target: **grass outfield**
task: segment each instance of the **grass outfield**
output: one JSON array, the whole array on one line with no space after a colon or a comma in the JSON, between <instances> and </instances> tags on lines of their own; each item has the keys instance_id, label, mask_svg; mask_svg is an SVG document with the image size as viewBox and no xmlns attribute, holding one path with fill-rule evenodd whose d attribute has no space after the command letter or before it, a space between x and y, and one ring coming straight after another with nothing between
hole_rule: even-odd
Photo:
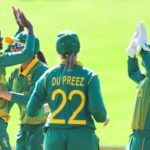
<instances>
[{"instance_id":1,"label":"grass outfield","mask_svg":"<svg viewBox=\"0 0 150 150\"><path fill-rule=\"evenodd\" d=\"M17 28L12 14L11 7L13 5L23 9L25 13L33 23L35 32L39 36L41 43L41 48L45 54L47 60L50 67L57 63L58 63L57 56L55 50L55 37L58 32L64 29L70 29L76 31L79 35L81 42L81 52L79 55L79 60L81 60L84 65L96 71L100 77L102 94L111 120L110 124L106 127L101 124L97 124L97 135L100 137L102 145L126 145L128 141L128 137L131 131L130 128L131 117L134 104L134 98L136 91L136 85L127 77L127 70L125 49L128 44L130 39L133 34L135 28L135 24L143 19L150 28L149 9L150 4L149 0L107 0L0 0L0 29L3 35L13 35ZM11 119L9 123L8 131L10 136L11 144L15 146L15 137L18 126L17 124L18 120L18 108L15 106L11 113ZM14 67L7 68L8 76L9 76Z\"/></svg>"}]
</instances>

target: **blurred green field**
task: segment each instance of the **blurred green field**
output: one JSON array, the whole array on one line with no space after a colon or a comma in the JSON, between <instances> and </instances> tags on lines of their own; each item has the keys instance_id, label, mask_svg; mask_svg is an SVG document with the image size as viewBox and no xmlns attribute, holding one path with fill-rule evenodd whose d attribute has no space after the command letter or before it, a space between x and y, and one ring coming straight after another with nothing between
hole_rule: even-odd
<instances>
[{"instance_id":1,"label":"blurred green field","mask_svg":"<svg viewBox=\"0 0 150 150\"><path fill-rule=\"evenodd\" d=\"M125 50L135 29L135 24L143 20L145 21L148 27L150 27L149 10L150 4L150 0L72 0L0 0L0 29L2 32L3 36L9 35L13 35L17 29L17 27L12 14L11 6L16 6L22 9L32 22L33 24L35 33L39 36L41 43L41 49L45 54L47 60L50 67L59 62L55 50L55 37L57 33L65 29L70 29L75 31L79 34L81 42L81 51L79 55L79 60L86 66L96 71L100 77L102 94L111 120L110 124L105 127L101 124L97 124L97 134L100 138L101 145L126 145L128 141L128 137L131 132L130 125L131 124L132 112L134 104L134 98L136 90L136 84L129 79L127 75L127 66L126 62L127 58ZM11 144L15 146L15 138L18 127L18 108L15 106L11 113L11 119L9 123L8 131L10 135ZM14 67L7 68L8 73L7 78Z\"/></svg>"}]
</instances>

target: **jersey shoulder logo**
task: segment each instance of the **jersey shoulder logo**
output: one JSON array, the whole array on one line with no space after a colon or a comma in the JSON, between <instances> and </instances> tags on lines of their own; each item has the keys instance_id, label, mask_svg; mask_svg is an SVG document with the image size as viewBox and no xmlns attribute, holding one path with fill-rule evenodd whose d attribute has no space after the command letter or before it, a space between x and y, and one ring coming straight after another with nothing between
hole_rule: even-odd
<instances>
[{"instance_id":1,"label":"jersey shoulder logo","mask_svg":"<svg viewBox=\"0 0 150 150\"><path fill-rule=\"evenodd\" d=\"M29 75L27 76L28 84L29 86L31 83L31 77L33 76Z\"/></svg>"}]
</instances>

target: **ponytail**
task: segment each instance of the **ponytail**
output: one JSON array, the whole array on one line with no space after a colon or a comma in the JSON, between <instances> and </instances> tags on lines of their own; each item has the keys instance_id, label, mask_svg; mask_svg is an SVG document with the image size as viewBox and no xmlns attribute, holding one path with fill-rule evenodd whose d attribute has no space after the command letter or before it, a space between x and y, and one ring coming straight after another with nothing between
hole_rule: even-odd
<instances>
[{"instance_id":1,"label":"ponytail","mask_svg":"<svg viewBox=\"0 0 150 150\"><path fill-rule=\"evenodd\" d=\"M68 70L66 71L71 71L72 70L74 65L75 65L76 61L76 55L72 53L70 54L65 54L64 59L65 57L66 63L64 70L64 71Z\"/></svg>"},{"instance_id":2,"label":"ponytail","mask_svg":"<svg viewBox=\"0 0 150 150\"><path fill-rule=\"evenodd\" d=\"M36 53L38 59L42 62L46 64L47 64L47 62L45 58L43 53L40 51L38 53L37 51L37 55Z\"/></svg>"},{"instance_id":3,"label":"ponytail","mask_svg":"<svg viewBox=\"0 0 150 150\"><path fill-rule=\"evenodd\" d=\"M61 75L60 82L62 82L63 76L66 71L69 71L67 72L72 71L73 68L76 62L76 55L72 53L66 53L65 55L61 55L62 59L65 59L65 63L66 61L62 74Z\"/></svg>"}]
</instances>

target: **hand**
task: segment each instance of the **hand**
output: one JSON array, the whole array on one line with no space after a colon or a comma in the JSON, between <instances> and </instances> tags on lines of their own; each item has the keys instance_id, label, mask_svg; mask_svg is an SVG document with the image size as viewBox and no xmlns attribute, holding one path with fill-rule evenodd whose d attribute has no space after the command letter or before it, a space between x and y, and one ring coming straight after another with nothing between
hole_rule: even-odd
<instances>
[{"instance_id":1,"label":"hand","mask_svg":"<svg viewBox=\"0 0 150 150\"><path fill-rule=\"evenodd\" d=\"M133 38L132 38L130 43L126 50L127 55L131 57L132 58L134 58L136 55L137 44L138 38L140 34L141 28L140 29L140 24L137 24L136 26L136 30L134 34Z\"/></svg>"},{"instance_id":2,"label":"hand","mask_svg":"<svg viewBox=\"0 0 150 150\"><path fill-rule=\"evenodd\" d=\"M140 25L140 33L137 39L137 46L136 51L136 55L137 57L140 53L142 48L147 51L150 51L150 49L147 44L147 32L144 22L141 22Z\"/></svg>"},{"instance_id":3,"label":"hand","mask_svg":"<svg viewBox=\"0 0 150 150\"><path fill-rule=\"evenodd\" d=\"M137 57L139 54L143 46L147 41L147 34L145 26L143 22L140 22L142 23L136 25L136 30L134 34L133 38L132 38L130 43L126 50L126 52L128 55L129 56L132 58L136 57L135 56Z\"/></svg>"},{"instance_id":4,"label":"hand","mask_svg":"<svg viewBox=\"0 0 150 150\"><path fill-rule=\"evenodd\" d=\"M135 44L136 42L134 40L132 41L131 42L128 47L127 46L126 52L129 57L134 58L136 55L136 48Z\"/></svg>"},{"instance_id":5,"label":"hand","mask_svg":"<svg viewBox=\"0 0 150 150\"><path fill-rule=\"evenodd\" d=\"M17 9L18 16L18 20L20 24L21 24L28 29L28 28L32 27L32 25L28 19L26 17L23 12L19 9Z\"/></svg>"},{"instance_id":6,"label":"hand","mask_svg":"<svg viewBox=\"0 0 150 150\"><path fill-rule=\"evenodd\" d=\"M144 22L142 22L140 23L143 36L142 34L143 37L142 40L143 43L147 43L148 39L147 34L147 30L145 25Z\"/></svg>"},{"instance_id":7,"label":"hand","mask_svg":"<svg viewBox=\"0 0 150 150\"><path fill-rule=\"evenodd\" d=\"M16 13L17 20L21 26L26 27L28 31L29 34L32 35L33 35L33 27L31 23L20 9L15 9L15 13Z\"/></svg>"},{"instance_id":8,"label":"hand","mask_svg":"<svg viewBox=\"0 0 150 150\"><path fill-rule=\"evenodd\" d=\"M17 23L20 30L23 31L24 30L24 26L23 25L19 20L18 15L19 15L16 8L13 6L12 9L13 9L13 13L15 17Z\"/></svg>"},{"instance_id":9,"label":"hand","mask_svg":"<svg viewBox=\"0 0 150 150\"><path fill-rule=\"evenodd\" d=\"M105 126L110 122L110 118L107 116L106 115L106 119L103 125L104 126Z\"/></svg>"},{"instance_id":10,"label":"hand","mask_svg":"<svg viewBox=\"0 0 150 150\"><path fill-rule=\"evenodd\" d=\"M141 41L142 39L142 46L143 50L148 51L150 52L150 43L149 45L148 40L146 28L144 23L142 21L141 25L142 35L141 34L142 38Z\"/></svg>"}]
</instances>

